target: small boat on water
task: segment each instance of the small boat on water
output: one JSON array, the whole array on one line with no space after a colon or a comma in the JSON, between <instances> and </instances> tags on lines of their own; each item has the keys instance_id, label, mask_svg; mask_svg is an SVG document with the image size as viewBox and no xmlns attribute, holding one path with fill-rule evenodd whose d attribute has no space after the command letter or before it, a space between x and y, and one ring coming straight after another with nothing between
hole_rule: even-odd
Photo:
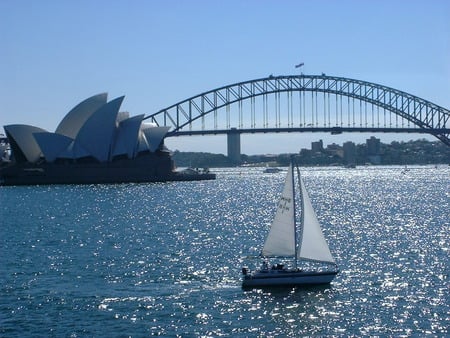
<instances>
[{"instance_id":1,"label":"small boat on water","mask_svg":"<svg viewBox=\"0 0 450 338\"><path fill-rule=\"evenodd\" d=\"M282 169L275 167L269 167L265 168L263 172L266 173L278 173L282 171Z\"/></svg>"},{"instance_id":2,"label":"small boat on water","mask_svg":"<svg viewBox=\"0 0 450 338\"><path fill-rule=\"evenodd\" d=\"M321 227L304 184L301 178L298 166L294 164L294 158L292 158L288 171L282 195L278 204L276 214L262 250L261 255L264 259L261 269L252 272L246 267L242 267L243 279L242 285L244 288L282 286L310 286L328 284L332 281L339 271L322 232ZM283 264L269 265L266 258L293 258L294 262L293 267L288 268ZM296 221L295 182L295 168L297 173L301 215L300 223ZM299 262L316 262L321 268L311 268L315 264L308 264L308 268L304 270L299 267Z\"/></svg>"}]
</instances>

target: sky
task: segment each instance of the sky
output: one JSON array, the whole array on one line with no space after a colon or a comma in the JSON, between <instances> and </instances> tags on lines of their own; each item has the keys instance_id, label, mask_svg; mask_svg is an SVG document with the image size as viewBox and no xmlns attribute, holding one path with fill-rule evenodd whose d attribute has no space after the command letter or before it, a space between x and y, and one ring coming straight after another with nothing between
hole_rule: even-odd
<instances>
[{"instance_id":1,"label":"sky","mask_svg":"<svg viewBox=\"0 0 450 338\"><path fill-rule=\"evenodd\" d=\"M450 1L446 0L283 0L70 0L0 0L0 125L27 124L53 131L68 111L81 101L95 94L107 92L110 100L125 94L122 110L134 115L154 113L175 103L209 90L234 83L275 75L297 75L294 65L303 62L302 72L306 74L325 74L368 81L395 88L423 98L446 108L450 109ZM350 133L334 136L327 134L304 133L296 134L241 135L241 152L247 154L287 153L310 147L311 142L322 138L325 144L341 144L347 140L362 143L373 134ZM227 153L225 135L167 138L166 144L171 150ZM436 140L420 134L375 134L384 142L424 138Z\"/></svg>"}]
</instances>

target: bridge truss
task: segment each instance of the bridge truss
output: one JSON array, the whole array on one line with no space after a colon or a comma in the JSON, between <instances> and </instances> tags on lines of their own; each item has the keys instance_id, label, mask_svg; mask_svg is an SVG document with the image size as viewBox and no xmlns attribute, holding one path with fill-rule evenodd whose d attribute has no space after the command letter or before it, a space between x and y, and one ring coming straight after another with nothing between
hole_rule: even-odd
<instances>
[{"instance_id":1,"label":"bridge truss","mask_svg":"<svg viewBox=\"0 0 450 338\"><path fill-rule=\"evenodd\" d=\"M244 133L294 132L370 132L425 133L431 134L446 144L450 146L450 111L433 103L408 93L381 85L364 81L346 78L322 75L273 76L229 85L206 92L177 103L145 118L158 125L170 126L171 130L167 136L222 134L233 132Z\"/></svg>"}]
</instances>

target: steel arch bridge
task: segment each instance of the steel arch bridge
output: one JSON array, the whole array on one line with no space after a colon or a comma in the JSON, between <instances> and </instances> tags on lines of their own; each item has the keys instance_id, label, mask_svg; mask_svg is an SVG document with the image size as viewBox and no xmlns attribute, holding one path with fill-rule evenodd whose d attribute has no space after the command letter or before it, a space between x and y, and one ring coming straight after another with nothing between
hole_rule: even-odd
<instances>
[{"instance_id":1,"label":"steel arch bridge","mask_svg":"<svg viewBox=\"0 0 450 338\"><path fill-rule=\"evenodd\" d=\"M205 92L182 101L148 116L145 118L158 125L170 126L172 130L166 136L250 133L295 132L330 132L334 134L345 132L383 132L406 133L425 133L433 135L450 147L450 111L429 101L396 89L369 82L347 78L322 75L303 75L274 76L232 84Z\"/></svg>"}]
</instances>

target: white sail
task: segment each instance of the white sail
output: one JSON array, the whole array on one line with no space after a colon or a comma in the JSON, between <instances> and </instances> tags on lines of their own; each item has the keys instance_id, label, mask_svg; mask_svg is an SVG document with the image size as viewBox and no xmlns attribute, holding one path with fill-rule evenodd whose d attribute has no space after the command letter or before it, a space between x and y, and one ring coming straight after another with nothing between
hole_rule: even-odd
<instances>
[{"instance_id":1,"label":"white sail","mask_svg":"<svg viewBox=\"0 0 450 338\"><path fill-rule=\"evenodd\" d=\"M293 173L292 166L290 166L287 175L282 196L278 204L277 211L262 251L262 256L283 256L287 257L291 256L295 256L295 235L294 212L293 187L293 182L292 177Z\"/></svg>"},{"instance_id":2,"label":"white sail","mask_svg":"<svg viewBox=\"0 0 450 338\"><path fill-rule=\"evenodd\" d=\"M334 259L330 251L322 232L321 227L311 203L308 193L301 178L300 179L301 192L303 201L302 210L303 228L301 229L300 248L298 254L298 258L309 259L311 260L335 263Z\"/></svg>"}]
</instances>

